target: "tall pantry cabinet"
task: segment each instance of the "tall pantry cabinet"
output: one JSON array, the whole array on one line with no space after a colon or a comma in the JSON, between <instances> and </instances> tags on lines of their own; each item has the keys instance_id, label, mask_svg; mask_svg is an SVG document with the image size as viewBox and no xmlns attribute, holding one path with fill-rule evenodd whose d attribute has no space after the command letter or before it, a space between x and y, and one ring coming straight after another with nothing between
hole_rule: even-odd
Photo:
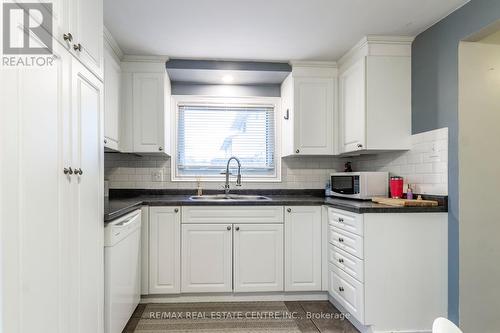
<instances>
[{"instance_id":1,"label":"tall pantry cabinet","mask_svg":"<svg viewBox=\"0 0 500 333\"><path fill-rule=\"evenodd\" d=\"M1 307L0 331L12 333L37 332L46 333L90 332L103 333L103 96L103 85L94 68L72 52L53 35L53 66L0 68L0 90L2 94L0 101L0 170L1 192L0 203ZM94 6L103 2L88 1ZM57 17L61 22L67 18Z\"/></svg>"}]
</instances>

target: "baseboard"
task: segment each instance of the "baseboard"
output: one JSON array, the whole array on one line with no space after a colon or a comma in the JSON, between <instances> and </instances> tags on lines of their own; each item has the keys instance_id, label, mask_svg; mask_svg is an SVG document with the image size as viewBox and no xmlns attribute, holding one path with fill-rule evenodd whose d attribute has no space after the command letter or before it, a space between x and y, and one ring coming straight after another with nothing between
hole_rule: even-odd
<instances>
[{"instance_id":1,"label":"baseboard","mask_svg":"<svg viewBox=\"0 0 500 333\"><path fill-rule=\"evenodd\" d=\"M320 292L279 292L257 293L218 293L196 294L157 295L141 295L141 303L145 304L150 303L178 303L195 302L233 302L256 301L313 301L328 300L328 296L327 292L322 291Z\"/></svg>"}]
</instances>

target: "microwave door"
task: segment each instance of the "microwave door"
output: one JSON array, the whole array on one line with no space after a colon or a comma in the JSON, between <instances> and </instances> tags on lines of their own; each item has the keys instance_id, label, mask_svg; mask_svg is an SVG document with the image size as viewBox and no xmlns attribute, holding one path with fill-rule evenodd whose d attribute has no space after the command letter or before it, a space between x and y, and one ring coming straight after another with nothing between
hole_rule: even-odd
<instances>
[{"instance_id":1,"label":"microwave door","mask_svg":"<svg viewBox=\"0 0 500 333\"><path fill-rule=\"evenodd\" d=\"M332 191L335 193L350 195L357 194L356 187L355 185L357 176L332 176L331 179L331 183Z\"/></svg>"}]
</instances>

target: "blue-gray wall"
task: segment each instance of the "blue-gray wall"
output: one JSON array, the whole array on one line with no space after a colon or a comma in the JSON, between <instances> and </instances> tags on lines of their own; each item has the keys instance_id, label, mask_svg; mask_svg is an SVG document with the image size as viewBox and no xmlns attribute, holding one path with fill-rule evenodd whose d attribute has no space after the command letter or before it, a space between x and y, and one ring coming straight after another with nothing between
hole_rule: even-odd
<instances>
[{"instance_id":1,"label":"blue-gray wall","mask_svg":"<svg viewBox=\"0 0 500 333\"><path fill-rule=\"evenodd\" d=\"M477 32L500 18L500 0L473 0L424 32L417 36L412 46L412 133L418 133L444 127L449 127L449 259L449 318L458 324L459 316L459 251L458 180L458 48L459 42L468 36Z\"/></svg>"}]
</instances>

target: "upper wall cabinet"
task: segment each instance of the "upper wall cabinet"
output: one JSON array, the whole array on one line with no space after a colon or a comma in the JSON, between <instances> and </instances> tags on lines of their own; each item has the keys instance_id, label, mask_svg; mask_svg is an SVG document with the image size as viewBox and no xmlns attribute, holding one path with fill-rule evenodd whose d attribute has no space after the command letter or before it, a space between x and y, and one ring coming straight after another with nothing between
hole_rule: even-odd
<instances>
[{"instance_id":1,"label":"upper wall cabinet","mask_svg":"<svg viewBox=\"0 0 500 333\"><path fill-rule=\"evenodd\" d=\"M72 35L70 39L68 34L66 37L67 43L74 54L85 66L97 76L102 79L103 75L103 0L69 0L69 12L70 16L68 33Z\"/></svg>"},{"instance_id":2,"label":"upper wall cabinet","mask_svg":"<svg viewBox=\"0 0 500 333\"><path fill-rule=\"evenodd\" d=\"M281 87L282 105L282 156L299 155L334 155L336 151L335 129L336 117L336 95L337 69L333 63L295 63L291 74L286 78Z\"/></svg>"},{"instance_id":3,"label":"upper wall cabinet","mask_svg":"<svg viewBox=\"0 0 500 333\"><path fill-rule=\"evenodd\" d=\"M411 45L413 38L407 37L390 37L370 36L365 38L346 54L339 62L339 145L340 153L347 153L368 151L405 150L410 148L411 124Z\"/></svg>"},{"instance_id":4,"label":"upper wall cabinet","mask_svg":"<svg viewBox=\"0 0 500 333\"><path fill-rule=\"evenodd\" d=\"M170 139L169 135L170 117L170 82L165 69L165 61L158 62L150 61L124 61L122 65L122 88L123 122L121 126L121 151L139 153L161 153L170 154Z\"/></svg>"},{"instance_id":5,"label":"upper wall cabinet","mask_svg":"<svg viewBox=\"0 0 500 333\"><path fill-rule=\"evenodd\" d=\"M31 1L16 1L21 8L30 8L25 7L26 3L38 3L41 5L40 9L43 13L43 17L38 15L32 15L30 19L40 24L45 32L51 32L54 38L73 54L77 58L95 75L102 81L103 77L103 0L35 0ZM51 20L43 19L51 16Z\"/></svg>"},{"instance_id":6,"label":"upper wall cabinet","mask_svg":"<svg viewBox=\"0 0 500 333\"><path fill-rule=\"evenodd\" d=\"M107 149L119 150L120 133L119 132L120 125L121 81L121 70L120 63L107 38L105 38L104 65L104 94L105 98L104 113L104 144Z\"/></svg>"}]
</instances>

